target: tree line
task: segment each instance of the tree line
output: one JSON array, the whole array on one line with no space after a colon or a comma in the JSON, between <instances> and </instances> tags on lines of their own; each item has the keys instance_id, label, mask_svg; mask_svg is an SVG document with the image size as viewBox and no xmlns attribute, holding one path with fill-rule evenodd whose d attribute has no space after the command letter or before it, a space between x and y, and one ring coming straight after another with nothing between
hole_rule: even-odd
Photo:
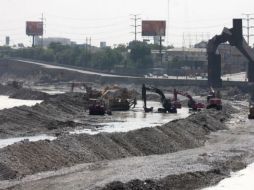
<instances>
[{"instance_id":1,"label":"tree line","mask_svg":"<svg viewBox=\"0 0 254 190\"><path fill-rule=\"evenodd\" d=\"M52 43L46 48L39 47L29 48L14 49L10 48L0 48L0 56L7 55L13 57L17 57L29 59L38 60L60 64L67 65L75 66L94 69L109 71L120 69L124 70L147 69L153 67L153 61L152 57L151 50L154 47L144 42L134 41L130 42L128 46L121 44L114 48L108 47L102 48L88 47L85 45L63 45L59 43Z\"/></svg>"}]
</instances>

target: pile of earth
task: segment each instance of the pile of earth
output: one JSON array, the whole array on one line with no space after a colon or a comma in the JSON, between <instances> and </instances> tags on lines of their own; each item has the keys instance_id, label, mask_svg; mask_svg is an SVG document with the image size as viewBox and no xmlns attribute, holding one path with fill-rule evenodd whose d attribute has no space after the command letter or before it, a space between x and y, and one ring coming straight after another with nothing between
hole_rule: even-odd
<instances>
[{"instance_id":1,"label":"pile of earth","mask_svg":"<svg viewBox=\"0 0 254 190\"><path fill-rule=\"evenodd\" d=\"M232 171L235 172L246 168L246 157L250 156L247 152L243 150L239 151L233 150L228 151L209 153L200 154L198 159L197 157L198 162L203 164L209 167L198 167L198 169L194 167L189 166L191 170L180 172L176 169L172 171L172 168L168 167L170 171L171 169L171 173L165 176L143 179L145 178L140 179L124 180L125 182L118 181L114 181L96 188L96 190L149 190L184 190L201 189L206 187L213 186L220 182L221 180L230 176ZM175 167L181 167L180 165Z\"/></svg>"},{"instance_id":2,"label":"pile of earth","mask_svg":"<svg viewBox=\"0 0 254 190\"><path fill-rule=\"evenodd\" d=\"M23 88L21 84L18 83L20 82L14 81L4 85L0 84L0 94L3 95L10 96L8 97L17 99L32 100L44 100L49 98L49 95L46 93L32 90L27 88Z\"/></svg>"},{"instance_id":3,"label":"pile of earth","mask_svg":"<svg viewBox=\"0 0 254 190\"><path fill-rule=\"evenodd\" d=\"M145 128L124 133L102 133L95 135L82 134L78 135L64 135L53 141L46 141L31 142L25 141L0 149L0 165L3 170L0 170L0 180L10 179L44 171L55 170L81 163L88 163L105 160L112 160L134 156L142 156L169 153L192 148L203 146L209 133L218 130L226 129L224 122L231 116L225 109L221 111L207 110L194 114L187 118L170 122L164 125L153 128ZM229 107L229 109L234 109Z\"/></svg>"},{"instance_id":4,"label":"pile of earth","mask_svg":"<svg viewBox=\"0 0 254 190\"><path fill-rule=\"evenodd\" d=\"M235 87L230 87L226 88L226 89L222 91L222 97L226 99L237 101L248 100L249 96L249 94L248 89Z\"/></svg>"},{"instance_id":5,"label":"pile of earth","mask_svg":"<svg viewBox=\"0 0 254 190\"><path fill-rule=\"evenodd\" d=\"M19 136L25 136L29 135L45 133L50 132L51 134L56 132L57 133L63 129L69 127L73 128L78 124L73 121L78 115L84 115L86 108L88 99L86 94L80 93L67 93L65 94L61 94L49 96L48 98L41 103L31 107L27 106L16 107L9 109L0 110L0 137L5 138Z\"/></svg>"},{"instance_id":6,"label":"pile of earth","mask_svg":"<svg viewBox=\"0 0 254 190\"><path fill-rule=\"evenodd\" d=\"M178 175L171 175L166 177L162 179L156 180L152 179L148 179L144 181L137 179L131 181L126 183L121 183L123 182L117 181L113 182L107 185L103 188L97 188L97 190L173 190L171 189L178 190L186 190L197 189L208 186L216 184L224 178L228 176L223 172L222 172L218 169L212 169L214 170L205 171L201 171L186 173Z\"/></svg>"},{"instance_id":7,"label":"pile of earth","mask_svg":"<svg viewBox=\"0 0 254 190\"><path fill-rule=\"evenodd\" d=\"M159 179L147 179L145 180L135 179L125 183L119 181L115 181L108 184L101 188L99 187L95 190L173 190L171 189L178 190L190 190L199 189L215 185L221 181L221 180L230 176L230 172L240 170L246 167L245 162L240 158L236 156L232 156L234 157L227 158L231 161L225 161L221 160L216 164L212 163L211 169L191 172L176 174L169 175L163 178Z\"/></svg>"}]
</instances>

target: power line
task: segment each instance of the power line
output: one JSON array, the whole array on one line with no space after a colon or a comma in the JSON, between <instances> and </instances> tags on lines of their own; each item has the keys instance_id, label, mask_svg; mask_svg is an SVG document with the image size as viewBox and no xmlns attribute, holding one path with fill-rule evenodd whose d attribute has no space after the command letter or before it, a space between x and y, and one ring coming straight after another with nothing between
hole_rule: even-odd
<instances>
[{"instance_id":1,"label":"power line","mask_svg":"<svg viewBox=\"0 0 254 190\"><path fill-rule=\"evenodd\" d=\"M246 20L247 24L248 25L243 27L247 29L247 36L246 34L247 38L247 42L249 46L250 41L250 37L253 36L254 36L254 35L251 35L250 33L250 29L253 28L254 28L254 26L251 26L250 23L251 20L254 20L254 18L251 18L252 15L254 15L254 14L243 14L246 18L243 18L243 20Z\"/></svg>"},{"instance_id":2,"label":"power line","mask_svg":"<svg viewBox=\"0 0 254 190\"><path fill-rule=\"evenodd\" d=\"M86 26L82 25L77 26L73 25L67 25L60 23L49 23L48 21L47 26L58 28L61 27L76 29L81 29L85 30L90 29L97 29L112 28L112 27L114 28L120 26L125 26L125 24L121 21L116 22L102 25L100 24L91 26L90 24L90 26L84 25Z\"/></svg>"},{"instance_id":3,"label":"power line","mask_svg":"<svg viewBox=\"0 0 254 190\"><path fill-rule=\"evenodd\" d=\"M50 16L54 17L54 19L59 19L63 20L62 19L81 21L87 22L88 21L95 22L93 21L98 21L113 20L117 20L125 18L127 19L128 16L122 16L110 17L94 18L88 18L84 19L86 18L69 17L63 16L52 14L47 14Z\"/></svg>"},{"instance_id":4,"label":"power line","mask_svg":"<svg viewBox=\"0 0 254 190\"><path fill-rule=\"evenodd\" d=\"M139 32L137 32L137 28L141 26L142 25L138 25L137 22L138 21L142 19L140 18L139 18L137 14L133 14L135 15L131 15L134 17L130 19L133 20L134 20L134 25L130 25L133 27L134 27L134 32L131 33L134 33L135 37L135 41L137 41L137 33L141 33Z\"/></svg>"}]
</instances>

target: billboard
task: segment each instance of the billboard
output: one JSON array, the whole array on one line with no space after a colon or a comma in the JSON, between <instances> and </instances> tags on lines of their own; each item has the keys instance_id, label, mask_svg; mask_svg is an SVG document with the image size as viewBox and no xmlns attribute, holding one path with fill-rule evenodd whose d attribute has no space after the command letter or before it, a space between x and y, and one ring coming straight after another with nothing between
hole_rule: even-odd
<instances>
[{"instance_id":1,"label":"billboard","mask_svg":"<svg viewBox=\"0 0 254 190\"><path fill-rule=\"evenodd\" d=\"M26 24L26 34L28 35L35 36L39 36L43 35L43 22L39 21L27 21Z\"/></svg>"},{"instance_id":2,"label":"billboard","mask_svg":"<svg viewBox=\"0 0 254 190\"><path fill-rule=\"evenodd\" d=\"M165 36L166 26L166 21L160 20L162 21L144 20L142 22L142 36Z\"/></svg>"}]
</instances>

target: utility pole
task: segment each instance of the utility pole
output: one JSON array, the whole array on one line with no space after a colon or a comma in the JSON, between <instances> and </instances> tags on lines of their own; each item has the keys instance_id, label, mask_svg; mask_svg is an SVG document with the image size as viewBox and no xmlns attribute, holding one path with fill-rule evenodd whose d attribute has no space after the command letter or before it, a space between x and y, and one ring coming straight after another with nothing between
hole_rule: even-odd
<instances>
[{"instance_id":1,"label":"utility pole","mask_svg":"<svg viewBox=\"0 0 254 190\"><path fill-rule=\"evenodd\" d=\"M92 45L91 46L92 38L90 37L86 37L85 44L84 43L85 54L86 56L91 53L91 49Z\"/></svg>"},{"instance_id":2,"label":"utility pole","mask_svg":"<svg viewBox=\"0 0 254 190\"><path fill-rule=\"evenodd\" d=\"M250 42L250 37L253 36L254 36L254 35L251 35L250 33L250 29L254 28L254 26L251 26L250 23L251 20L254 20L254 18L251 18L252 15L254 15L254 14L243 14L246 18L243 18L243 20L246 20L247 24L248 25L243 27L247 29L247 35L244 36L247 36L247 42L249 46Z\"/></svg>"},{"instance_id":3,"label":"utility pole","mask_svg":"<svg viewBox=\"0 0 254 190\"><path fill-rule=\"evenodd\" d=\"M130 15L134 17L130 19L133 20L134 20L134 25L130 25L133 27L134 27L134 32L131 33L134 33L135 37L135 41L137 41L137 34L141 32L137 32L137 28L141 26L142 25L138 25L137 22L142 19L138 17L140 15L136 14L131 14L133 15Z\"/></svg>"},{"instance_id":4,"label":"utility pole","mask_svg":"<svg viewBox=\"0 0 254 190\"><path fill-rule=\"evenodd\" d=\"M185 34L183 32L182 41L182 47L184 51L185 48Z\"/></svg>"},{"instance_id":5,"label":"utility pole","mask_svg":"<svg viewBox=\"0 0 254 190\"><path fill-rule=\"evenodd\" d=\"M168 0L168 11L167 9L168 12L167 17L168 15L167 22L167 44L169 47L169 30L170 16L170 0Z\"/></svg>"},{"instance_id":6,"label":"utility pole","mask_svg":"<svg viewBox=\"0 0 254 190\"><path fill-rule=\"evenodd\" d=\"M89 41L89 54L91 54L91 42L92 40L90 36Z\"/></svg>"},{"instance_id":7,"label":"utility pole","mask_svg":"<svg viewBox=\"0 0 254 190\"><path fill-rule=\"evenodd\" d=\"M43 25L43 32L41 41L41 45L43 48L43 37L45 29L44 31L45 26L44 28L45 25L44 22L46 19L44 18L44 14L42 13L41 21Z\"/></svg>"},{"instance_id":8,"label":"utility pole","mask_svg":"<svg viewBox=\"0 0 254 190\"><path fill-rule=\"evenodd\" d=\"M88 37L86 37L85 48L85 54L87 57L88 51Z\"/></svg>"}]
</instances>

